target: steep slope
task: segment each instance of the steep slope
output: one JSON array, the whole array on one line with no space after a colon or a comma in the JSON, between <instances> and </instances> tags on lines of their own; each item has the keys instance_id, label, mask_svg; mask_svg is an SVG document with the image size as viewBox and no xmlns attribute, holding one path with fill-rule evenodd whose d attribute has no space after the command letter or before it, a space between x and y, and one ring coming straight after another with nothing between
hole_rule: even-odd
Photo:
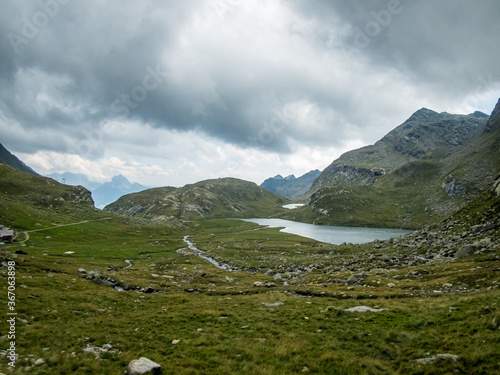
<instances>
[{"instance_id":1,"label":"steep slope","mask_svg":"<svg viewBox=\"0 0 500 375\"><path fill-rule=\"evenodd\" d=\"M74 187L61 184L51 179L36 175L23 173L12 167L4 164L0 164L0 224L16 229L34 229L38 227L51 226L55 223L62 223L85 219L89 215L94 214L95 208L89 191L82 187Z\"/></svg>"},{"instance_id":2,"label":"steep slope","mask_svg":"<svg viewBox=\"0 0 500 375\"><path fill-rule=\"evenodd\" d=\"M317 177L322 173L318 170L313 170L297 178L293 175L284 178L280 175L266 179L260 186L274 193L290 199L297 199L306 193L312 186Z\"/></svg>"},{"instance_id":3,"label":"steep slope","mask_svg":"<svg viewBox=\"0 0 500 375\"><path fill-rule=\"evenodd\" d=\"M490 187L500 168L500 128L499 103L490 118L479 111L469 115L454 115L423 109L416 112L406 121L373 145L346 153L332 163L317 179L308 193L308 207L295 211L294 216L321 224L334 224L417 228L436 222L464 206L472 199Z\"/></svg>"},{"instance_id":4,"label":"steep slope","mask_svg":"<svg viewBox=\"0 0 500 375\"><path fill-rule=\"evenodd\" d=\"M225 178L204 181L178 188L168 187L150 189L137 193L124 196L104 208L108 211L133 216L137 216L159 220L165 219L169 220L173 219L194 220L208 218L232 217L237 218L265 217L285 211L281 206L287 203L287 199L276 195L250 182L233 178Z\"/></svg>"},{"instance_id":5,"label":"steep slope","mask_svg":"<svg viewBox=\"0 0 500 375\"><path fill-rule=\"evenodd\" d=\"M460 210L444 220L396 240L380 242L378 246L379 249L393 248L394 253L403 252L423 256L429 262L449 261L451 259L459 259L477 255L490 259L500 255L500 174L492 187L486 190Z\"/></svg>"},{"instance_id":6,"label":"steep slope","mask_svg":"<svg viewBox=\"0 0 500 375\"><path fill-rule=\"evenodd\" d=\"M11 153L0 143L0 163L2 163L10 166L25 173L36 175L38 175L35 171L24 163L14 155Z\"/></svg>"}]
</instances>

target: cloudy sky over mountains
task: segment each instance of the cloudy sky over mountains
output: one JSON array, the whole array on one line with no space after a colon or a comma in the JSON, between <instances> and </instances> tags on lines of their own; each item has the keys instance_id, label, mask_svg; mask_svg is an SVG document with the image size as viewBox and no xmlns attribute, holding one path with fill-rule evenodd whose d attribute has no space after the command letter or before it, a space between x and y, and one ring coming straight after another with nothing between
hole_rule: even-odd
<instances>
[{"instance_id":1,"label":"cloudy sky over mountains","mask_svg":"<svg viewBox=\"0 0 500 375\"><path fill-rule=\"evenodd\" d=\"M348 0L196 0L144 1L52 0L28 1L2 0L0 23L0 142L40 173L63 172L86 173L91 179L104 180L120 173L143 185L181 185L209 178L231 176L259 182L277 173L298 175L317 168L322 169L345 151L375 142L421 107L464 114L479 110L489 114L500 96L500 51L498 47L500 4L497 0Z\"/></svg>"}]
</instances>

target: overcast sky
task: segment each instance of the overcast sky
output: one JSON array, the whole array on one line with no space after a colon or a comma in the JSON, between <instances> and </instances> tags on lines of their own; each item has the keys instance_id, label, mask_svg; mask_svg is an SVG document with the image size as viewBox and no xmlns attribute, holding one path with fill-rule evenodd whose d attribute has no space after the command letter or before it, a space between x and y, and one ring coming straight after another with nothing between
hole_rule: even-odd
<instances>
[{"instance_id":1,"label":"overcast sky","mask_svg":"<svg viewBox=\"0 0 500 375\"><path fill-rule=\"evenodd\" d=\"M278 174L298 176L312 169L323 169L344 152L375 142L421 107L454 113L468 113L479 110L489 114L500 96L500 1L494 0L155 0L0 0L0 142L39 173L66 172L83 173L101 182L121 173L132 181L151 186L179 186L205 179L230 176L261 183L265 178Z\"/></svg>"}]
</instances>

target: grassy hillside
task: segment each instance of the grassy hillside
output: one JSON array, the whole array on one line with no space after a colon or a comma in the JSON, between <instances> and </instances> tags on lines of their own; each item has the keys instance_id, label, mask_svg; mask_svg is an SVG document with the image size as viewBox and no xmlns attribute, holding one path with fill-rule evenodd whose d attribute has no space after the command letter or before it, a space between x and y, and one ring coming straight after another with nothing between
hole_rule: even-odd
<instances>
[{"instance_id":1,"label":"grassy hillside","mask_svg":"<svg viewBox=\"0 0 500 375\"><path fill-rule=\"evenodd\" d=\"M19 357L15 371L7 371L5 362L0 363L0 372L15 374L79 374L122 373L131 360L146 357L162 365L164 374L286 374L306 372L320 374L389 374L494 373L498 367L498 334L500 311L494 302L500 298L497 274L500 266L499 240L494 238L494 247L487 253L450 261L426 260L408 254L408 248L396 249L392 243L335 246L234 220L206 220L174 226L140 224L128 218L107 214L109 219L31 232L28 241L5 246L1 261L15 260L17 273L16 306L18 317L16 328L16 345ZM206 254L231 265L235 271L222 270L189 252L182 238L187 235ZM351 312L346 309L365 305L379 312ZM5 292L7 282L7 268L0 266L0 279ZM436 354L447 354L452 359L431 361ZM362 273L358 283L347 281ZM0 340L3 346L7 344L3 335ZM416 360L430 360L426 365ZM133 264L129 269L125 259Z\"/></svg>"},{"instance_id":2,"label":"grassy hillside","mask_svg":"<svg viewBox=\"0 0 500 375\"><path fill-rule=\"evenodd\" d=\"M170 187L150 189L139 193L131 194L122 197L105 208L106 211L159 220L171 220L175 219L192 220L211 218L233 217L238 218L265 217L283 212L282 206L288 202L287 198L280 197L253 183L233 178L224 178L220 179L209 180L187 185L179 189Z\"/></svg>"},{"instance_id":3,"label":"grassy hillside","mask_svg":"<svg viewBox=\"0 0 500 375\"><path fill-rule=\"evenodd\" d=\"M0 164L0 224L16 229L31 229L52 226L56 223L63 223L74 222L76 218L83 220L96 215L90 192L82 187L74 187L61 184L51 179L21 172L5 164Z\"/></svg>"}]
</instances>

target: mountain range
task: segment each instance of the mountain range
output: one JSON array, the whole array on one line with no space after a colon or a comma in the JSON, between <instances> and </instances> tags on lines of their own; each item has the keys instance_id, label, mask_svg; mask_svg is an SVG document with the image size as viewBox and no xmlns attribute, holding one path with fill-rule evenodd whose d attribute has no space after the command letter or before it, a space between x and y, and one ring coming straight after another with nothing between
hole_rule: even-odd
<instances>
[{"instance_id":1,"label":"mountain range","mask_svg":"<svg viewBox=\"0 0 500 375\"><path fill-rule=\"evenodd\" d=\"M286 177L279 175L266 179L260 186L276 194L281 195L289 199L297 199L309 191L317 177L322 173L317 169L309 172L297 178L293 174Z\"/></svg>"},{"instance_id":2,"label":"mountain range","mask_svg":"<svg viewBox=\"0 0 500 375\"><path fill-rule=\"evenodd\" d=\"M251 182L230 178L203 181L180 188L168 187L148 189L139 184L132 184L123 176L116 176L108 183L97 185L82 175L64 174L51 176L66 183L86 186L93 191L93 197L98 207L108 203L106 210L131 216L188 220L217 217L280 217L319 224L416 228L437 222L461 208L492 185L500 169L500 99L490 117L478 111L468 115L440 113L424 108L417 111L409 118L373 145L348 152L336 159L322 172L312 171L298 178L292 175L284 178L279 175L266 180L260 187ZM32 175L37 174L3 147L0 150L1 161ZM308 204L291 211L284 210L280 207L289 201L286 197L295 198L299 197Z\"/></svg>"},{"instance_id":3,"label":"mountain range","mask_svg":"<svg viewBox=\"0 0 500 375\"><path fill-rule=\"evenodd\" d=\"M464 206L491 185L500 170L500 100L490 116L478 111L468 115L458 115L437 112L423 108L414 113L410 118L390 132L375 144L345 153L329 165L314 182L310 190L306 193L307 205L292 212L296 219L320 224L401 227L415 228L438 221Z\"/></svg>"}]
</instances>

